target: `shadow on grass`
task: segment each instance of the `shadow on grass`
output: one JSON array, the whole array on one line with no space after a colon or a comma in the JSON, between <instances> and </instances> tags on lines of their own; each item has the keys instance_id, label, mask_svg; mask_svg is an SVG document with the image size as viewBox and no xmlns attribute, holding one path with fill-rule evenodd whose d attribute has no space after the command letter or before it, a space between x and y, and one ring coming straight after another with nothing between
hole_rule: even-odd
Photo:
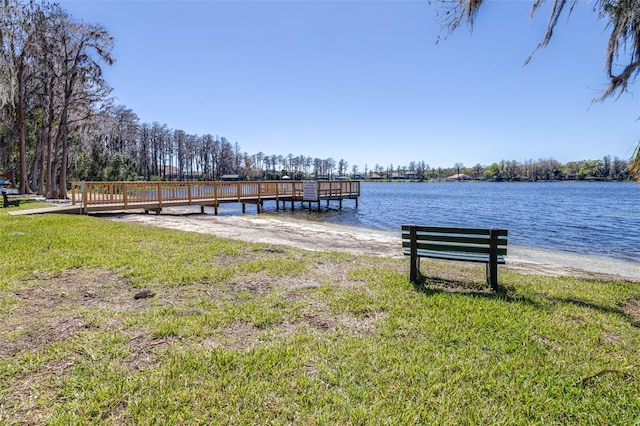
<instances>
[{"instance_id":1,"label":"shadow on grass","mask_svg":"<svg viewBox=\"0 0 640 426\"><path fill-rule=\"evenodd\" d=\"M418 282L413 283L414 289L418 292L428 295L432 295L445 293L466 295L474 297L480 297L488 299L496 299L508 302L513 302L524 303L535 306L541 306L540 303L528 297L521 295L514 296L513 288L506 287L499 285L497 291L493 291L488 284L480 284L476 282L420 275Z\"/></svg>"},{"instance_id":2,"label":"shadow on grass","mask_svg":"<svg viewBox=\"0 0 640 426\"><path fill-rule=\"evenodd\" d=\"M632 312L627 310L622 306L610 307L612 306L605 306L595 303L582 300L575 298L563 298L549 297L547 299L553 302L569 304L590 309L596 310L603 313L619 315L627 320L633 326L640 329L640 321ZM629 303L624 304L629 306Z\"/></svg>"},{"instance_id":3,"label":"shadow on grass","mask_svg":"<svg viewBox=\"0 0 640 426\"><path fill-rule=\"evenodd\" d=\"M575 298L565 298L551 297L547 297L548 300L558 303L571 304L582 307L593 309L604 313L619 314L623 314L623 310L618 307L605 306L595 303L582 300Z\"/></svg>"},{"instance_id":4,"label":"shadow on grass","mask_svg":"<svg viewBox=\"0 0 640 426\"><path fill-rule=\"evenodd\" d=\"M544 302L563 304L569 304L607 314L619 315L635 327L640 328L640 316L634 310L640 311L640 304L634 309L626 309L622 306L608 306L575 298L569 298L553 297L538 293L539 300L518 294L514 287L500 285L497 291L493 291L488 284L462 280L420 275L418 282L413 283L415 291L428 295L442 294L443 293L464 295L489 299L495 299L507 302L523 303L541 308L549 305ZM625 305L632 306L629 302Z\"/></svg>"},{"instance_id":5,"label":"shadow on grass","mask_svg":"<svg viewBox=\"0 0 640 426\"><path fill-rule=\"evenodd\" d=\"M20 200L20 206L34 204L42 204L42 202L32 198L26 197L21 197L19 196L15 198L19 200Z\"/></svg>"}]
</instances>

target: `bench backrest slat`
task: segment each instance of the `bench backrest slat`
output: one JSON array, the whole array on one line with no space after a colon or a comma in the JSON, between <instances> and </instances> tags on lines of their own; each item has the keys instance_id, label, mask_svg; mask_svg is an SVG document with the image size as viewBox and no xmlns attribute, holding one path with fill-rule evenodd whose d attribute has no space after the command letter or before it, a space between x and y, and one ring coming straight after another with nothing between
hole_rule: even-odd
<instances>
[{"instance_id":1,"label":"bench backrest slat","mask_svg":"<svg viewBox=\"0 0 640 426\"><path fill-rule=\"evenodd\" d=\"M416 246L418 250L426 250L450 252L480 253L485 254L490 254L490 244L482 245L456 244L449 244L441 243L441 244L426 242L418 240ZM497 254L503 256L507 254L507 249L506 245L499 245L497 248ZM410 241L403 241L403 248L410 248Z\"/></svg>"},{"instance_id":2,"label":"bench backrest slat","mask_svg":"<svg viewBox=\"0 0 640 426\"><path fill-rule=\"evenodd\" d=\"M490 236L475 236L434 234L432 234L417 232L417 240L426 240L436 242L444 242L466 244L478 244L483 245L490 244ZM498 245L506 245L507 241L506 237L498 237ZM403 233L403 240L409 240L410 236L408 232Z\"/></svg>"},{"instance_id":3,"label":"bench backrest slat","mask_svg":"<svg viewBox=\"0 0 640 426\"><path fill-rule=\"evenodd\" d=\"M422 226L416 226L416 231L419 233L452 234L484 235L490 235L490 229L470 228L444 227ZM504 229L495 229L498 236L508 236L508 230ZM411 225L402 225L402 231L406 231L408 234Z\"/></svg>"}]
</instances>

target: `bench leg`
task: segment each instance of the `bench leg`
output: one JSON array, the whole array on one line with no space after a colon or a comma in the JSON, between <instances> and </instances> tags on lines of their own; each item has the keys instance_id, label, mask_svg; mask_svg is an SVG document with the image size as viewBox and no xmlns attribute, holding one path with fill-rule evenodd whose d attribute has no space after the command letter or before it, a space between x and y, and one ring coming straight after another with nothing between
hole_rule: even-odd
<instances>
[{"instance_id":1,"label":"bench leg","mask_svg":"<svg viewBox=\"0 0 640 426\"><path fill-rule=\"evenodd\" d=\"M487 280L490 285L494 291L498 291L497 267L498 247L498 235L496 229L490 229L490 240L489 261L487 264Z\"/></svg>"},{"instance_id":2,"label":"bench leg","mask_svg":"<svg viewBox=\"0 0 640 426\"><path fill-rule=\"evenodd\" d=\"M487 282L495 292L498 290L497 267L497 261L496 263L492 262L490 262L486 264L486 270Z\"/></svg>"},{"instance_id":3,"label":"bench leg","mask_svg":"<svg viewBox=\"0 0 640 426\"><path fill-rule=\"evenodd\" d=\"M420 272L420 258L417 256L413 256L412 254L411 258L410 271L410 282L413 283L417 283Z\"/></svg>"},{"instance_id":4,"label":"bench leg","mask_svg":"<svg viewBox=\"0 0 640 426\"><path fill-rule=\"evenodd\" d=\"M415 225L410 227L410 283L417 283L418 279L419 269L419 258L417 254L417 234Z\"/></svg>"}]
</instances>

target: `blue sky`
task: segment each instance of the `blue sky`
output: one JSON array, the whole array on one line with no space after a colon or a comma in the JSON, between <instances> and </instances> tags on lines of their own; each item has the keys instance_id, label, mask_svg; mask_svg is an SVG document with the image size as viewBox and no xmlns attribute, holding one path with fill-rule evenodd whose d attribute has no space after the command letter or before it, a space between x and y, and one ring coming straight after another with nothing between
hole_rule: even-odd
<instances>
[{"instance_id":1,"label":"blue sky","mask_svg":"<svg viewBox=\"0 0 640 426\"><path fill-rule=\"evenodd\" d=\"M70 0L59 3L77 19L105 26L117 41L113 53L117 62L106 71L106 78L113 87L116 101L135 111L143 122L156 122L193 134L219 135L239 144L242 150L250 154L301 155L348 160L349 166L408 165L410 161L424 161L434 167L450 167L459 162L469 166L507 160L523 160L553 157L562 162L616 156L627 159L640 137L640 108L637 82L620 99L591 104L608 82L604 71L605 22L597 19L590 2L580 3L569 20L561 19L550 46L536 53L529 65L522 65L544 34L548 12L544 10L529 20L530 1L495 1L484 5L472 32L464 27L436 45L440 27L434 6L425 1L158 1Z\"/></svg>"}]
</instances>

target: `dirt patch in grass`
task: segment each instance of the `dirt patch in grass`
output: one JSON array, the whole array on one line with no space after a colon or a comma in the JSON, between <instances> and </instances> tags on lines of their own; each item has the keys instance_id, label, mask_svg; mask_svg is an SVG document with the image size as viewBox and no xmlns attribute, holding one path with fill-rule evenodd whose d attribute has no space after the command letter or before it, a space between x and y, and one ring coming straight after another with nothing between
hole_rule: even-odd
<instances>
[{"instance_id":1,"label":"dirt patch in grass","mask_svg":"<svg viewBox=\"0 0 640 426\"><path fill-rule=\"evenodd\" d=\"M235 322L223 327L219 335L207 338L199 345L210 348L222 348L231 350L244 351L250 350L262 345L266 345L298 333L333 333L344 336L353 335L362 336L371 335L377 330L378 324L387 316L383 311L364 316L356 316L350 313L344 313L334 316L327 312L309 310L304 314L302 320L291 322L285 322L265 327L259 327L247 322Z\"/></svg>"},{"instance_id":2,"label":"dirt patch in grass","mask_svg":"<svg viewBox=\"0 0 640 426\"><path fill-rule=\"evenodd\" d=\"M225 285L226 290L236 295L246 293L257 297L264 296L270 293L273 289L274 284L270 278L265 276L266 277L252 277L243 279L233 280Z\"/></svg>"},{"instance_id":3,"label":"dirt patch in grass","mask_svg":"<svg viewBox=\"0 0 640 426\"><path fill-rule=\"evenodd\" d=\"M261 329L250 323L240 321L227 325L222 331L220 336L206 338L201 345L205 347L212 348L224 347L229 349L242 351L254 348L260 343L259 334L261 333Z\"/></svg>"},{"instance_id":4,"label":"dirt patch in grass","mask_svg":"<svg viewBox=\"0 0 640 426\"><path fill-rule=\"evenodd\" d=\"M38 404L38 400L43 389L47 389L48 387L55 386L52 382L60 383L65 379L67 370L74 365L73 361L67 360L53 360L43 364L39 369L31 374L26 375L21 381L17 381L10 389L10 396L2 403L4 411L0 409L0 424L4 424L3 421L7 420L11 424L41 424L45 424L46 420L48 407L42 404ZM11 413L9 417L5 417L6 413Z\"/></svg>"},{"instance_id":5,"label":"dirt patch in grass","mask_svg":"<svg viewBox=\"0 0 640 426\"><path fill-rule=\"evenodd\" d=\"M602 338L604 342L609 343L618 343L623 340L622 339L619 335L611 333L605 332Z\"/></svg>"},{"instance_id":6,"label":"dirt patch in grass","mask_svg":"<svg viewBox=\"0 0 640 426\"><path fill-rule=\"evenodd\" d=\"M640 300L634 300L636 301L629 302L622 305L621 307L623 311L627 316L631 322L633 326L640 328Z\"/></svg>"},{"instance_id":7,"label":"dirt patch in grass","mask_svg":"<svg viewBox=\"0 0 640 426\"><path fill-rule=\"evenodd\" d=\"M354 267L353 262L332 262L321 260L310 263L308 271L300 276L271 277L261 272L233 280L223 286L217 295L211 296L218 301L222 297L241 300L244 293L253 297L263 297L275 294L283 301L301 304L302 316L295 321L285 320L280 323L259 327L247 322L237 322L224 326L216 337L207 338L203 345L207 347L221 347L234 350L247 350L300 333L335 333L343 335L364 335L373 333L377 329L377 325L387 314L378 312L361 315L346 313L335 314L317 291L320 287L328 286L338 289L361 287L363 283L348 278L349 271ZM357 267L374 266L365 261L357 261ZM379 266L386 261L373 262Z\"/></svg>"},{"instance_id":8,"label":"dirt patch in grass","mask_svg":"<svg viewBox=\"0 0 640 426\"><path fill-rule=\"evenodd\" d=\"M158 363L158 354L173 342L170 338L158 340L151 339L149 334L137 329L127 330L123 320L129 312L144 310L150 303L149 299L135 299L134 297L141 289L135 288L116 271L72 269L53 276L47 276L43 274L17 290L0 293L0 298L10 298L12 302L8 309L0 313L0 362L19 363L23 354L38 353L50 344L68 342L83 334L98 330L115 329L131 339L126 344L131 355L122 363L133 371ZM67 373L76 363L76 354L71 343L71 352L60 351L60 359L51 359L38 366L15 375L6 385L6 394L0 412L0 423L6 420L27 424L41 424L46 422L47 407L40 402L41 393L65 380ZM162 296L169 300L159 303L170 303L180 300L181 294L177 289L166 289ZM11 418L4 419L3 410L11 414Z\"/></svg>"},{"instance_id":9,"label":"dirt patch in grass","mask_svg":"<svg viewBox=\"0 0 640 426\"><path fill-rule=\"evenodd\" d=\"M344 335L352 335L365 336L374 334L378 327L378 324L388 315L384 312L375 312L367 315L357 316L350 313L343 313L334 317L327 315L314 315L308 320L313 326L322 330L332 331Z\"/></svg>"},{"instance_id":10,"label":"dirt patch in grass","mask_svg":"<svg viewBox=\"0 0 640 426\"><path fill-rule=\"evenodd\" d=\"M36 354L52 343L70 341L84 333L100 328L122 327L121 323L113 313L137 309L146 302L134 299L134 293L140 289L132 288L128 280L121 278L116 271L73 269L57 275L37 274L35 280L23 283L20 288L0 293L0 298L11 299L11 304L0 315L0 362L19 363L23 354ZM9 421L28 424L40 424L46 422L47 407L40 403L41 394L51 387L59 386L76 361L62 350L59 359L49 359L40 365L36 364L17 374L7 384L7 395L2 406L12 417ZM0 424L4 420L0 409Z\"/></svg>"},{"instance_id":11,"label":"dirt patch in grass","mask_svg":"<svg viewBox=\"0 0 640 426\"><path fill-rule=\"evenodd\" d=\"M27 350L33 351L53 342L69 339L83 329L94 326L83 316L83 312L93 308L123 311L136 308L141 303L133 298L134 292L128 281L120 278L116 272L74 269L52 277L37 281L3 296L13 298L16 302L10 310L2 314L3 318L0 324L0 356L5 357Z\"/></svg>"},{"instance_id":12,"label":"dirt patch in grass","mask_svg":"<svg viewBox=\"0 0 640 426\"><path fill-rule=\"evenodd\" d=\"M121 316L112 314L144 309L150 302L146 299L135 300L134 296L142 289L135 288L116 271L72 269L54 276L42 275L20 289L8 292L0 296L14 298L13 306L1 314L0 331L0 357L10 357L25 351L36 351L51 343L71 339L84 330L115 328L131 336L133 353L140 352L142 357L133 357L132 364L137 368L150 362L150 356L160 344L139 330L123 330ZM321 260L310 263L308 270L300 276L273 277L260 272L238 277L220 286L211 286L206 283L195 283L177 288L155 289L154 305L182 306L206 294L215 301L223 297L240 298L244 292L254 297L263 297L278 291L285 301L304 300L308 305L307 322L316 328L328 330L338 325L354 329L369 329L368 325L355 325L356 320L331 318L327 307L308 294L316 288L325 285L348 288L362 284L348 278L348 272L354 265L354 261L338 262ZM251 341L262 329L255 330L247 325L237 325L224 332L231 336L245 334L246 340ZM358 262L358 266L397 266L394 262L381 260ZM253 345L239 342L241 338L229 338L231 348L245 348ZM263 250L267 256L286 256L284 250L271 250ZM240 262L243 255L233 261Z\"/></svg>"},{"instance_id":13,"label":"dirt patch in grass","mask_svg":"<svg viewBox=\"0 0 640 426\"><path fill-rule=\"evenodd\" d=\"M161 339L152 339L150 333L142 332L130 338L128 343L130 354L128 358L123 363L132 371L140 370L151 366L156 365L160 362L159 354L165 350L169 346L180 339L176 337L169 337Z\"/></svg>"}]
</instances>

